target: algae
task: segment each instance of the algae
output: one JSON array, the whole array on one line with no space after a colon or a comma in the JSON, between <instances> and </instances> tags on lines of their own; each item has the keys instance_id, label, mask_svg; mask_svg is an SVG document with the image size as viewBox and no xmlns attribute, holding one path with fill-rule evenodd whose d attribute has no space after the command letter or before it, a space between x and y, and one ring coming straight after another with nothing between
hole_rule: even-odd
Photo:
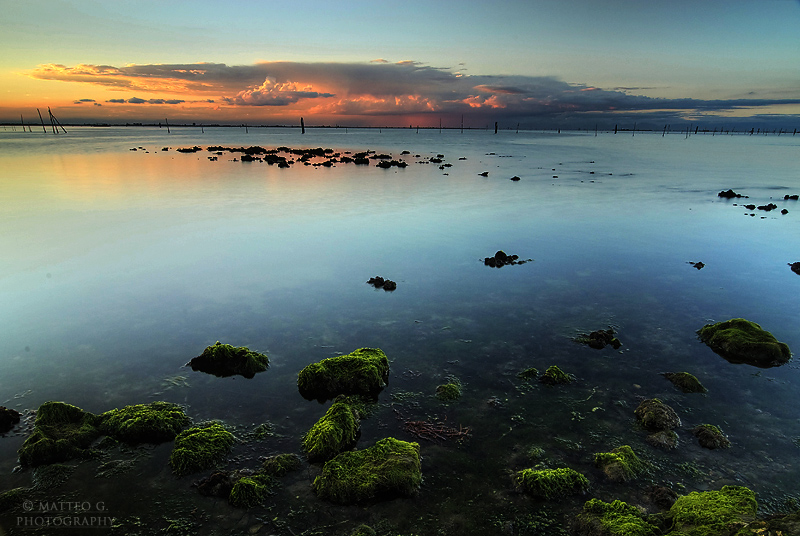
<instances>
[{"instance_id":1,"label":"algae","mask_svg":"<svg viewBox=\"0 0 800 536\"><path fill-rule=\"evenodd\" d=\"M192 370L209 373L219 377L226 377L237 375L250 379L257 373L265 371L269 366L269 358L264 354L252 351L246 347L237 347L217 341L214 345L206 347L202 354L192 359L186 366L191 366Z\"/></svg>"},{"instance_id":2,"label":"algae","mask_svg":"<svg viewBox=\"0 0 800 536\"><path fill-rule=\"evenodd\" d=\"M663 376L684 393L705 393L708 391L693 374L685 372L678 372L676 373L670 372L660 374Z\"/></svg>"},{"instance_id":3,"label":"algae","mask_svg":"<svg viewBox=\"0 0 800 536\"><path fill-rule=\"evenodd\" d=\"M14 509L23 503L33 489L30 488L19 487L0 493L0 513Z\"/></svg>"},{"instance_id":4,"label":"algae","mask_svg":"<svg viewBox=\"0 0 800 536\"><path fill-rule=\"evenodd\" d=\"M778 341L770 332L763 329L756 323L740 318L736 318L727 321L706 325L697 332L701 340L705 343L716 353L732 363L744 363L763 368L778 366L788 362L792 354L787 344Z\"/></svg>"},{"instance_id":5,"label":"algae","mask_svg":"<svg viewBox=\"0 0 800 536\"><path fill-rule=\"evenodd\" d=\"M218 423L210 423L190 428L179 433L175 439L175 444L169 459L169 463L177 475L181 476L211 467L225 457L234 443L234 436Z\"/></svg>"},{"instance_id":6,"label":"algae","mask_svg":"<svg viewBox=\"0 0 800 536\"><path fill-rule=\"evenodd\" d=\"M723 486L720 491L693 492L685 496L679 497L670 509L667 516L671 520L673 531L669 534L691 536L721 536L730 534L756 518L757 504L754 492L745 487L737 486Z\"/></svg>"},{"instance_id":7,"label":"algae","mask_svg":"<svg viewBox=\"0 0 800 536\"><path fill-rule=\"evenodd\" d=\"M235 482L229 496L229 503L233 506L241 508L251 508L260 504L266 499L275 483L274 479L268 475L260 474L242 477Z\"/></svg>"},{"instance_id":8,"label":"algae","mask_svg":"<svg viewBox=\"0 0 800 536\"><path fill-rule=\"evenodd\" d=\"M457 378L450 376L447 383L441 384L436 387L435 395L438 400L445 402L451 402L459 399L462 395L462 384Z\"/></svg>"},{"instance_id":9,"label":"algae","mask_svg":"<svg viewBox=\"0 0 800 536\"><path fill-rule=\"evenodd\" d=\"M61 402L50 401L43 404L38 409L33 432L25 441L18 451L21 464L25 466L36 466L66 461L92 455L89 447L102 434L96 427L98 420L97 416L72 405Z\"/></svg>"},{"instance_id":10,"label":"algae","mask_svg":"<svg viewBox=\"0 0 800 536\"><path fill-rule=\"evenodd\" d=\"M271 456L264 460L259 472L274 477L281 477L290 472L299 469L302 465L302 460L296 454L281 454Z\"/></svg>"},{"instance_id":11,"label":"algae","mask_svg":"<svg viewBox=\"0 0 800 536\"><path fill-rule=\"evenodd\" d=\"M573 376L564 372L557 366L553 365L548 368L539 379L540 382L549 385L566 384L570 383L574 380Z\"/></svg>"},{"instance_id":12,"label":"algae","mask_svg":"<svg viewBox=\"0 0 800 536\"><path fill-rule=\"evenodd\" d=\"M367 525L363 524L357 527L351 532L349 536L376 536L376 531L371 527Z\"/></svg>"},{"instance_id":13,"label":"algae","mask_svg":"<svg viewBox=\"0 0 800 536\"><path fill-rule=\"evenodd\" d=\"M634 411L635 416L645 429L655 432L665 430L669 430L680 426L681 422L678 416L672 408L657 398L643 400L640 404Z\"/></svg>"},{"instance_id":14,"label":"algae","mask_svg":"<svg viewBox=\"0 0 800 536\"><path fill-rule=\"evenodd\" d=\"M658 529L647 521L643 512L637 507L618 500L608 503L596 498L588 501L584 504L583 512L575 519L575 526L578 534L592 535L623 536L654 536L661 533Z\"/></svg>"},{"instance_id":15,"label":"algae","mask_svg":"<svg viewBox=\"0 0 800 536\"><path fill-rule=\"evenodd\" d=\"M602 453L596 453L594 456L594 464L602 470L610 480L620 482L626 482L634 478L640 473L645 470L645 464L640 460L631 447L627 445L623 445L614 449L610 452Z\"/></svg>"},{"instance_id":16,"label":"algae","mask_svg":"<svg viewBox=\"0 0 800 536\"><path fill-rule=\"evenodd\" d=\"M100 423L98 427L103 433L121 441L131 444L148 443L157 444L173 440L185 425L188 425L190 421L180 406L170 403L157 401L149 404L132 405L100 414Z\"/></svg>"},{"instance_id":17,"label":"algae","mask_svg":"<svg viewBox=\"0 0 800 536\"><path fill-rule=\"evenodd\" d=\"M302 438L302 449L305 453L309 461L313 463L327 461L343 451L351 449L355 446L361 433L359 413L347 397L338 397L325 414Z\"/></svg>"},{"instance_id":18,"label":"algae","mask_svg":"<svg viewBox=\"0 0 800 536\"><path fill-rule=\"evenodd\" d=\"M529 381L537 378L538 374L538 370L533 367L524 370L517 374L518 378L525 381Z\"/></svg>"},{"instance_id":19,"label":"algae","mask_svg":"<svg viewBox=\"0 0 800 536\"><path fill-rule=\"evenodd\" d=\"M312 485L314 490L320 498L339 504L349 504L398 496L410 496L416 493L422 480L419 444L414 442L406 442L389 437L378 441L375 445L359 451L345 452L326 462L320 475L316 477Z\"/></svg>"},{"instance_id":20,"label":"algae","mask_svg":"<svg viewBox=\"0 0 800 536\"><path fill-rule=\"evenodd\" d=\"M692 430L693 435L697 437L701 446L708 449L729 448L731 443L719 428L710 424L703 424L696 427Z\"/></svg>"},{"instance_id":21,"label":"algae","mask_svg":"<svg viewBox=\"0 0 800 536\"><path fill-rule=\"evenodd\" d=\"M533 496L549 500L571 494L583 493L589 489L589 481L585 476L570 468L557 468L555 469L525 469L514 474L515 483L520 490Z\"/></svg>"},{"instance_id":22,"label":"algae","mask_svg":"<svg viewBox=\"0 0 800 536\"><path fill-rule=\"evenodd\" d=\"M308 400L317 400L321 402L334 398L338 395L361 395L376 398L379 392L388 384L389 368L388 358L382 350L370 348L361 348L349 354L325 359L319 362L310 364L300 371L298 375L298 388L302 396Z\"/></svg>"}]
</instances>

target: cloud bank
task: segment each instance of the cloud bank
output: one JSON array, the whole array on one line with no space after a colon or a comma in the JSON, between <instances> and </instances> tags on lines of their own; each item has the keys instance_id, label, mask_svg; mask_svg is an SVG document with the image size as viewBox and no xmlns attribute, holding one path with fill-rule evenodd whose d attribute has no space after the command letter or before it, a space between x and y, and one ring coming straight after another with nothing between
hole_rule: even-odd
<instances>
[{"instance_id":1,"label":"cloud bank","mask_svg":"<svg viewBox=\"0 0 800 536\"><path fill-rule=\"evenodd\" d=\"M264 62L251 65L231 66L220 63L166 64L116 66L80 64L73 67L55 64L41 65L28 74L37 79L73 82L125 92L158 94L151 99L132 96L104 100L109 104L135 104L174 105L187 103L209 105L229 112L259 109L265 114L280 116L300 113L327 118L340 118L372 124L382 121L400 124L409 117L433 123L444 117L451 122L463 115L474 123L503 120L530 124L604 120L612 121L621 117L636 117L656 121L722 114L785 105L800 105L800 95L778 98L698 99L694 98L664 99L637 95L634 87L601 88L586 84L569 83L555 77L470 75L409 60L393 63L380 58L366 63L330 63Z\"/></svg>"}]
</instances>

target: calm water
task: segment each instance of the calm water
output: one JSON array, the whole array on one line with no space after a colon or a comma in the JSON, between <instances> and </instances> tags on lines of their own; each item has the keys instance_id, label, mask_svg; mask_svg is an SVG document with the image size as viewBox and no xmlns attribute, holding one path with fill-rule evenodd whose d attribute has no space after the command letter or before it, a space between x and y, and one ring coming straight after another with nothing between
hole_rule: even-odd
<instances>
[{"instance_id":1,"label":"calm water","mask_svg":"<svg viewBox=\"0 0 800 536\"><path fill-rule=\"evenodd\" d=\"M67 136L0 130L0 404L26 412L49 400L61 400L94 412L161 399L183 404L194 421L219 419L243 434L259 423L272 423L275 436L237 446L228 466L257 468L259 456L299 451L299 438L328 407L303 400L296 390L296 373L308 363L363 347L381 347L393 362L389 384L374 415L362 422L361 448L389 435L411 441L396 412L415 420L440 419L472 429L468 442L422 443L424 482L419 496L362 507L337 507L317 500L308 486L320 469L312 465L286 478L265 507L244 511L198 495L191 482L203 476L174 479L167 464L170 444L140 451L132 470L110 479L96 476L99 460L80 463L70 479L46 497L106 503L108 513L118 519L140 517L143 534L166 528L175 518L200 534L348 534L360 521L399 534L552 534L589 496L548 504L512 491L510 473L534 465L525 455L531 446L541 447L550 466L569 465L590 477L592 497L627 500L655 510L641 498L648 485L668 485L681 494L736 483L755 489L764 512L785 510L800 493L800 375L794 363L766 370L726 362L696 340L695 330L710 322L741 316L759 323L796 351L800 346L800 279L786 264L800 260L800 204L782 196L800 193L800 137L571 134L391 130L313 129L303 136L295 129L226 129L72 128ZM330 168L295 165L289 169L236 161L228 154L210 163L207 151L181 155L175 147L216 145L326 147L341 151L410 152L405 170L339 164ZM272 367L252 380L214 378L182 367L216 340L268 353ZM667 453L648 446L632 415L640 400L652 396L669 402L682 418L679 449ZM623 485L609 483L592 464L592 455L629 443L654 468L648 477ZM20 427L0 440L1 491L31 484L31 471L13 472L25 434ZM578 378L572 385L556 388L520 383L515 374L531 365L541 370L555 364ZM734 444L726 451L702 450L689 430L701 422L719 425ZM572 342L576 335L610 326L617 330L623 348L596 350ZM680 394L659 372L690 371L710 390L705 396ZM464 398L447 406L432 395L449 374L463 382ZM499 249L534 262L491 270L481 260ZM31 533L11 513L0 517L0 533ZM395 293L377 291L364 282L377 274L397 281ZM771 202L790 213L750 211L735 204ZM749 200L722 200L715 194L730 187ZM450 168L420 162L441 153ZM688 261L702 261L706 267L697 271Z\"/></svg>"}]
</instances>

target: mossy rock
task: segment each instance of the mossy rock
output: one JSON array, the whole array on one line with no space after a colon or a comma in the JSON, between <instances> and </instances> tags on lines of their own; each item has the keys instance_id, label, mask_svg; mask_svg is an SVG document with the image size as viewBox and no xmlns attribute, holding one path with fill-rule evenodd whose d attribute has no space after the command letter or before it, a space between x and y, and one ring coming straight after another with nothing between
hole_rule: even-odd
<instances>
[{"instance_id":1,"label":"mossy rock","mask_svg":"<svg viewBox=\"0 0 800 536\"><path fill-rule=\"evenodd\" d=\"M351 532L349 536L376 536L377 532L371 527L367 525L363 524L357 527Z\"/></svg>"},{"instance_id":2,"label":"mossy rock","mask_svg":"<svg viewBox=\"0 0 800 536\"><path fill-rule=\"evenodd\" d=\"M190 420L179 405L157 401L149 404L132 405L100 414L100 422L99 427L102 433L129 444L151 443L157 444L173 440L183 427L189 424Z\"/></svg>"},{"instance_id":3,"label":"mossy rock","mask_svg":"<svg viewBox=\"0 0 800 536\"><path fill-rule=\"evenodd\" d=\"M212 467L227 455L235 441L234 436L219 423L211 423L190 428L179 433L175 439L175 444L169 460L170 465L175 473L180 476Z\"/></svg>"},{"instance_id":4,"label":"mossy rock","mask_svg":"<svg viewBox=\"0 0 800 536\"><path fill-rule=\"evenodd\" d=\"M192 359L186 366L190 366L192 370L204 372L220 377L226 377L237 375L250 379L257 373L265 371L269 365L269 358L264 354L252 351L245 347L237 347L217 341L214 345L208 346L201 355Z\"/></svg>"},{"instance_id":5,"label":"mossy rock","mask_svg":"<svg viewBox=\"0 0 800 536\"><path fill-rule=\"evenodd\" d=\"M755 520L757 511L757 503L754 492L745 487L737 486L723 486L720 491L693 492L677 499L667 514L673 528L669 534L691 536L726 536L736 533L738 529Z\"/></svg>"},{"instance_id":6,"label":"mossy rock","mask_svg":"<svg viewBox=\"0 0 800 536\"><path fill-rule=\"evenodd\" d=\"M586 492L589 487L589 481L585 476L570 468L557 468L555 469L526 469L515 473L514 477L516 486L522 491L533 496L549 500L571 494L580 494Z\"/></svg>"},{"instance_id":7,"label":"mossy rock","mask_svg":"<svg viewBox=\"0 0 800 536\"><path fill-rule=\"evenodd\" d=\"M671 450L677 448L678 444L678 435L672 430L662 430L649 434L645 439L645 441L652 446L666 450Z\"/></svg>"},{"instance_id":8,"label":"mossy rock","mask_svg":"<svg viewBox=\"0 0 800 536\"><path fill-rule=\"evenodd\" d=\"M18 451L20 461L23 466L36 466L67 461L72 459L90 456L93 452L88 448L101 434L97 427L98 417L75 406L61 402L50 401L43 404L38 409L33 432L25 441Z\"/></svg>"},{"instance_id":9,"label":"mossy rock","mask_svg":"<svg viewBox=\"0 0 800 536\"><path fill-rule=\"evenodd\" d=\"M31 488L19 487L0 493L0 513L12 510L23 504L23 503L30 495L33 490Z\"/></svg>"},{"instance_id":10,"label":"mossy rock","mask_svg":"<svg viewBox=\"0 0 800 536\"><path fill-rule=\"evenodd\" d=\"M538 376L539 372L535 367L531 367L524 370L517 374L518 378L525 381L530 381L536 379Z\"/></svg>"},{"instance_id":11,"label":"mossy rock","mask_svg":"<svg viewBox=\"0 0 800 536\"><path fill-rule=\"evenodd\" d=\"M290 472L300 469L303 463L301 459L296 454L284 454L274 455L267 458L264 461L259 472L270 476L278 478L283 476Z\"/></svg>"},{"instance_id":12,"label":"mossy rock","mask_svg":"<svg viewBox=\"0 0 800 536\"><path fill-rule=\"evenodd\" d=\"M577 516L573 525L573 532L580 536L655 536L661 534L657 527L647 521L646 515L637 507L618 500L608 503L596 498L588 501L584 504L583 512Z\"/></svg>"},{"instance_id":13,"label":"mossy rock","mask_svg":"<svg viewBox=\"0 0 800 536\"><path fill-rule=\"evenodd\" d=\"M315 423L302 439L302 449L311 463L327 461L343 451L352 449L356 444L361 434L359 413L356 408L351 405L347 397L338 397L320 420Z\"/></svg>"},{"instance_id":14,"label":"mossy rock","mask_svg":"<svg viewBox=\"0 0 800 536\"><path fill-rule=\"evenodd\" d=\"M698 438L700 445L705 448L712 449L729 448L731 443L719 428L710 424L703 424L696 427L692 430L693 435Z\"/></svg>"},{"instance_id":15,"label":"mossy rock","mask_svg":"<svg viewBox=\"0 0 800 536\"><path fill-rule=\"evenodd\" d=\"M21 414L15 410L4 406L0 406L0 434L3 434L11 430L14 426L20 422Z\"/></svg>"},{"instance_id":16,"label":"mossy rock","mask_svg":"<svg viewBox=\"0 0 800 536\"><path fill-rule=\"evenodd\" d=\"M732 363L744 363L763 368L778 366L787 363L791 357L791 352L787 344L778 341L770 332L764 330L756 323L740 318L736 318L727 321L706 325L698 331L699 338L705 343L716 353Z\"/></svg>"},{"instance_id":17,"label":"mossy rock","mask_svg":"<svg viewBox=\"0 0 800 536\"><path fill-rule=\"evenodd\" d=\"M660 374L663 376L684 393L705 393L708 391L695 376L687 372L668 372Z\"/></svg>"},{"instance_id":18,"label":"mossy rock","mask_svg":"<svg viewBox=\"0 0 800 536\"><path fill-rule=\"evenodd\" d=\"M418 443L401 441L390 437L381 440L371 447L359 451L343 452L324 464L321 474L315 478L312 486L319 498L340 504L351 504L374 500L393 498L399 496L412 496L418 491L422 478Z\"/></svg>"},{"instance_id":19,"label":"mossy rock","mask_svg":"<svg viewBox=\"0 0 800 536\"><path fill-rule=\"evenodd\" d=\"M621 346L621 342L614 336L615 333L612 327L607 330L600 330L594 331L588 334L580 334L575 340L580 343L585 344L594 349L602 349L609 345L618 350Z\"/></svg>"},{"instance_id":20,"label":"mossy rock","mask_svg":"<svg viewBox=\"0 0 800 536\"><path fill-rule=\"evenodd\" d=\"M251 508L262 504L275 484L275 480L271 476L262 474L256 474L249 476L245 476L237 480L230 492L228 501L231 505L240 508Z\"/></svg>"},{"instance_id":21,"label":"mossy rock","mask_svg":"<svg viewBox=\"0 0 800 536\"><path fill-rule=\"evenodd\" d=\"M349 354L325 359L317 363L312 363L300 371L298 377L298 388L302 396L308 400L316 400L323 402L342 394L347 395L362 395L375 398L388 383L389 371L389 362L387 357L381 349L361 348Z\"/></svg>"},{"instance_id":22,"label":"mossy rock","mask_svg":"<svg viewBox=\"0 0 800 536\"><path fill-rule=\"evenodd\" d=\"M614 449L610 452L602 453L596 453L594 456L594 464L601 469L610 480L618 482L626 482L632 479L645 470L645 464L640 460L631 447L627 445L623 445Z\"/></svg>"},{"instance_id":23,"label":"mossy rock","mask_svg":"<svg viewBox=\"0 0 800 536\"><path fill-rule=\"evenodd\" d=\"M570 383L574 380L573 376L564 372L557 366L553 365L548 368L539 379L540 382L549 385L567 384Z\"/></svg>"},{"instance_id":24,"label":"mossy rock","mask_svg":"<svg viewBox=\"0 0 800 536\"><path fill-rule=\"evenodd\" d=\"M670 430L680 426L681 422L675 411L669 406L657 398L643 400L638 407L634 410L635 415L644 428L650 431L655 432L665 430Z\"/></svg>"},{"instance_id":25,"label":"mossy rock","mask_svg":"<svg viewBox=\"0 0 800 536\"><path fill-rule=\"evenodd\" d=\"M450 382L437 386L435 393L437 399L444 402L451 402L459 399L462 395L462 383L453 377Z\"/></svg>"}]
</instances>

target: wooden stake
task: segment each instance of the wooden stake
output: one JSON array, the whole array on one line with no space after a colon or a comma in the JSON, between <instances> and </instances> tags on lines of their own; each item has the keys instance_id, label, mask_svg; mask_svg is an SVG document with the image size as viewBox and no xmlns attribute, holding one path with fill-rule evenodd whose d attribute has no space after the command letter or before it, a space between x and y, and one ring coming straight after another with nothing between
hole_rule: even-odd
<instances>
[{"instance_id":1,"label":"wooden stake","mask_svg":"<svg viewBox=\"0 0 800 536\"><path fill-rule=\"evenodd\" d=\"M303 117L300 118L301 128L301 134L305 134L305 130L304 121Z\"/></svg>"},{"instance_id":2,"label":"wooden stake","mask_svg":"<svg viewBox=\"0 0 800 536\"><path fill-rule=\"evenodd\" d=\"M43 129L44 133L47 133L42 117L42 116L38 108L37 107L37 112L39 115L40 119Z\"/></svg>"},{"instance_id":3,"label":"wooden stake","mask_svg":"<svg viewBox=\"0 0 800 536\"><path fill-rule=\"evenodd\" d=\"M167 118L165 118L166 128L167 126L168 134L172 133L170 131L170 130Z\"/></svg>"}]
</instances>

